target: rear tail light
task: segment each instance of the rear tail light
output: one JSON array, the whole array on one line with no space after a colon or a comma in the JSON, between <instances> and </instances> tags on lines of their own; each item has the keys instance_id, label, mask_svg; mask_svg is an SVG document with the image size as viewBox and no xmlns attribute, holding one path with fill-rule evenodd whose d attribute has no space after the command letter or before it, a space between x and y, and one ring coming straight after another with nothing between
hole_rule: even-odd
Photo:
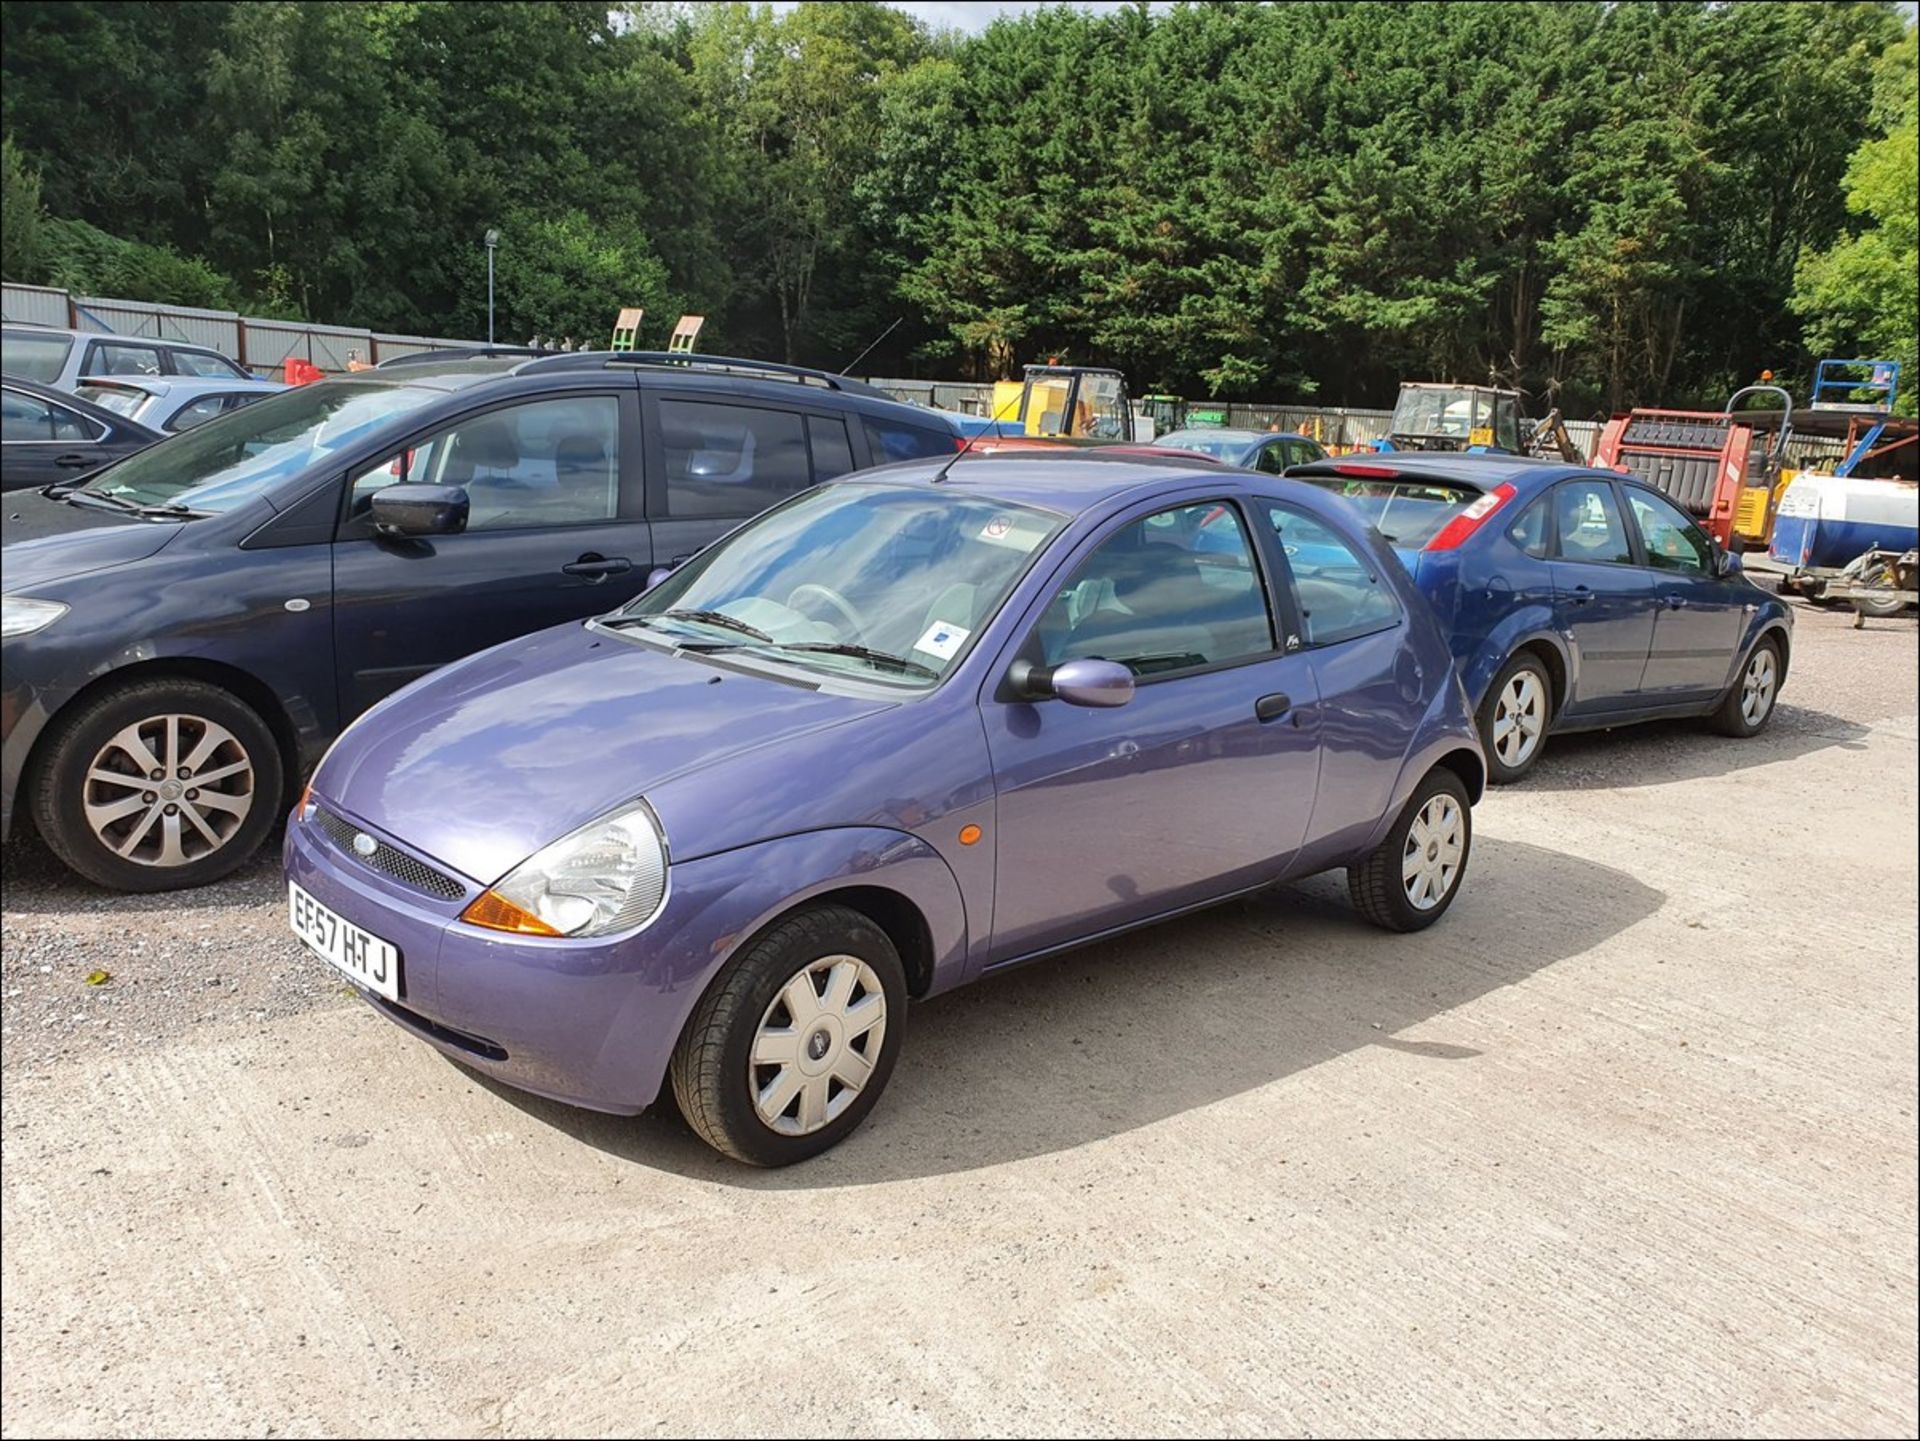
<instances>
[{"instance_id":1,"label":"rear tail light","mask_svg":"<svg viewBox=\"0 0 1920 1441\"><path fill-rule=\"evenodd\" d=\"M968 447L974 437L962 435L955 436L955 448L956 452L964 452Z\"/></svg>"},{"instance_id":2,"label":"rear tail light","mask_svg":"<svg viewBox=\"0 0 1920 1441\"><path fill-rule=\"evenodd\" d=\"M1502 484L1478 498L1449 521L1423 549L1430 551L1443 551L1457 548L1469 538L1508 501L1518 494L1512 484Z\"/></svg>"}]
</instances>

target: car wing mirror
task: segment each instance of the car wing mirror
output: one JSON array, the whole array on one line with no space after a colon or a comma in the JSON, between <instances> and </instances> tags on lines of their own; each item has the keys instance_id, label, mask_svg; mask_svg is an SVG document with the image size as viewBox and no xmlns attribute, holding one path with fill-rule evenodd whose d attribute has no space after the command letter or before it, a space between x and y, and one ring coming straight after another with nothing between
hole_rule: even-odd
<instances>
[{"instance_id":1,"label":"car wing mirror","mask_svg":"<svg viewBox=\"0 0 1920 1441\"><path fill-rule=\"evenodd\" d=\"M1096 659L1074 659L1053 667L1036 666L1025 660L1015 662L1008 675L1012 690L1022 700L1058 699L1072 705L1097 708L1111 708L1127 704L1133 698L1135 683L1133 673L1120 663Z\"/></svg>"},{"instance_id":2,"label":"car wing mirror","mask_svg":"<svg viewBox=\"0 0 1920 1441\"><path fill-rule=\"evenodd\" d=\"M1743 564L1739 555L1733 551L1716 548L1714 555L1714 572L1717 577L1728 578L1742 574Z\"/></svg>"},{"instance_id":3,"label":"car wing mirror","mask_svg":"<svg viewBox=\"0 0 1920 1441\"><path fill-rule=\"evenodd\" d=\"M458 534L467 528L470 515L470 499L464 487L396 482L377 491L372 496L371 511L374 527L381 535L406 538Z\"/></svg>"}]
</instances>

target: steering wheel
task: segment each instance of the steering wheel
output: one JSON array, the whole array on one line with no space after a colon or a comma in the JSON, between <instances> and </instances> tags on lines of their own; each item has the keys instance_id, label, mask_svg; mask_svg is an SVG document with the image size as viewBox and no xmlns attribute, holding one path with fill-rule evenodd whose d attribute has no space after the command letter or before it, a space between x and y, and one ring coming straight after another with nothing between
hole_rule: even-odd
<instances>
[{"instance_id":1,"label":"steering wheel","mask_svg":"<svg viewBox=\"0 0 1920 1441\"><path fill-rule=\"evenodd\" d=\"M817 583L807 582L796 586L789 595L786 603L789 608L804 612L803 597L817 597L825 601L847 624L847 633L849 637L860 635L866 630L866 621L844 596L829 587Z\"/></svg>"}]
</instances>

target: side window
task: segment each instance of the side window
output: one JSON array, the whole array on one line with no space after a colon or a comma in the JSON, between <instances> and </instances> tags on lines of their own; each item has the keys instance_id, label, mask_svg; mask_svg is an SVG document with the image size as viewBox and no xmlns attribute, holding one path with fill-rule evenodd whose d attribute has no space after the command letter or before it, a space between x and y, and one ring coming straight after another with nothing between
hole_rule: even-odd
<instances>
[{"instance_id":1,"label":"side window","mask_svg":"<svg viewBox=\"0 0 1920 1441\"><path fill-rule=\"evenodd\" d=\"M1556 512L1558 537L1557 556L1564 560L1588 563L1632 564L1632 552L1611 485L1603 481L1571 481L1558 486L1552 494Z\"/></svg>"},{"instance_id":2,"label":"side window","mask_svg":"<svg viewBox=\"0 0 1920 1441\"><path fill-rule=\"evenodd\" d=\"M1712 572L1712 551L1708 538L1698 525L1667 501L1637 488L1628 488L1629 504L1645 548L1648 563L1652 568L1707 574Z\"/></svg>"},{"instance_id":3,"label":"side window","mask_svg":"<svg viewBox=\"0 0 1920 1441\"><path fill-rule=\"evenodd\" d=\"M171 351L175 372L184 376L225 380L245 377L246 373L235 363L220 355L205 352L186 350Z\"/></svg>"},{"instance_id":4,"label":"side window","mask_svg":"<svg viewBox=\"0 0 1920 1441\"><path fill-rule=\"evenodd\" d=\"M875 465L949 454L956 449L956 441L953 435L887 421L868 418L864 422L869 445Z\"/></svg>"},{"instance_id":5,"label":"side window","mask_svg":"<svg viewBox=\"0 0 1920 1441\"><path fill-rule=\"evenodd\" d=\"M1161 675L1272 652L1274 643L1266 595L1238 509L1227 502L1207 502L1164 511L1129 524L1101 544L1055 597L1036 627L1043 663L1050 666L1075 658L1101 658L1124 664L1137 676Z\"/></svg>"},{"instance_id":6,"label":"side window","mask_svg":"<svg viewBox=\"0 0 1920 1441\"><path fill-rule=\"evenodd\" d=\"M186 430L210 420L227 408L228 397L221 395L209 395L182 407L167 423L166 430L176 432Z\"/></svg>"},{"instance_id":7,"label":"side window","mask_svg":"<svg viewBox=\"0 0 1920 1441\"><path fill-rule=\"evenodd\" d=\"M366 515L374 492L398 481L465 487L471 504L468 530L515 529L577 525L614 520L619 512L619 401L613 396L566 396L499 409L470 418L359 474L353 481L350 514Z\"/></svg>"},{"instance_id":8,"label":"side window","mask_svg":"<svg viewBox=\"0 0 1920 1441\"><path fill-rule=\"evenodd\" d=\"M658 404L665 459L668 515L678 518L747 517L810 485L811 471L802 416L741 405L662 399Z\"/></svg>"},{"instance_id":9,"label":"side window","mask_svg":"<svg viewBox=\"0 0 1920 1441\"><path fill-rule=\"evenodd\" d=\"M90 441L104 433L101 427L73 412L21 392L9 389L0 393L0 440L12 442Z\"/></svg>"},{"instance_id":10,"label":"side window","mask_svg":"<svg viewBox=\"0 0 1920 1441\"><path fill-rule=\"evenodd\" d=\"M1262 472L1273 474L1279 474L1291 463L1287 457L1291 447L1291 442L1275 442L1263 446L1258 453L1254 468Z\"/></svg>"},{"instance_id":11,"label":"side window","mask_svg":"<svg viewBox=\"0 0 1920 1441\"><path fill-rule=\"evenodd\" d=\"M1504 450L1517 452L1520 448L1517 408L1514 402L1505 398L1497 398L1495 404L1495 437L1497 445Z\"/></svg>"},{"instance_id":12,"label":"side window","mask_svg":"<svg viewBox=\"0 0 1920 1441\"><path fill-rule=\"evenodd\" d=\"M1508 538L1525 553L1537 559L1545 559L1550 551L1551 535L1548 497L1541 497L1528 506L1507 530Z\"/></svg>"},{"instance_id":13,"label":"side window","mask_svg":"<svg viewBox=\"0 0 1920 1441\"><path fill-rule=\"evenodd\" d=\"M1281 545L1299 603L1303 641L1310 645L1325 645L1356 638L1393 627L1401 617L1400 605L1377 567L1321 522L1285 506L1267 505L1267 517Z\"/></svg>"},{"instance_id":14,"label":"side window","mask_svg":"<svg viewBox=\"0 0 1920 1441\"><path fill-rule=\"evenodd\" d=\"M89 350L84 373L90 375L120 375L157 376L163 373L159 351L149 346L94 342Z\"/></svg>"},{"instance_id":15,"label":"side window","mask_svg":"<svg viewBox=\"0 0 1920 1441\"><path fill-rule=\"evenodd\" d=\"M845 421L836 417L808 416L807 424L812 460L813 482L819 484L852 471L854 467Z\"/></svg>"}]
</instances>

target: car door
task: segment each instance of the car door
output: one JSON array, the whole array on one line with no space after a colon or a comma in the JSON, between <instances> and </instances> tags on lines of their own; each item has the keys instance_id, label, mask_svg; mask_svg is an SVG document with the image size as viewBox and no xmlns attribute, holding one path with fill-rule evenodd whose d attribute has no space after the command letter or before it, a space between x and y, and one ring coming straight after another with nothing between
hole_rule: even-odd
<instances>
[{"instance_id":1,"label":"car door","mask_svg":"<svg viewBox=\"0 0 1920 1441\"><path fill-rule=\"evenodd\" d=\"M1262 497L1258 502L1261 539L1273 552L1276 570L1283 576L1293 621L1283 635L1311 667L1319 708L1320 775L1307 841L1334 847L1370 832L1389 803L1391 790L1421 717L1422 677L1405 641L1406 617L1378 559L1356 547L1327 524L1290 503Z\"/></svg>"},{"instance_id":2,"label":"car door","mask_svg":"<svg viewBox=\"0 0 1920 1441\"><path fill-rule=\"evenodd\" d=\"M721 393L645 391L648 503L657 565L676 566L747 519L814 483L813 455L818 448L825 468L834 456L848 456L847 428L841 416L810 414L802 407L778 405Z\"/></svg>"},{"instance_id":3,"label":"car door","mask_svg":"<svg viewBox=\"0 0 1920 1441\"><path fill-rule=\"evenodd\" d=\"M1656 610L1652 642L1640 688L1650 703L1679 703L1710 698L1724 689L1743 630L1750 589L1715 574L1713 545L1701 527L1663 496L1639 486L1621 486L1642 550Z\"/></svg>"},{"instance_id":4,"label":"car door","mask_svg":"<svg viewBox=\"0 0 1920 1441\"><path fill-rule=\"evenodd\" d=\"M1279 874L1303 843L1319 776L1318 716L1311 665L1277 643L1267 575L1238 502L1216 499L1130 514L1111 524L1082 551L982 694L983 719L996 782L996 879L992 958L1006 960L1249 886ZM1001 686L1007 665L1019 657L1041 666L1092 656L1124 663L1136 676L1136 693L1124 706L1105 710L1014 699ZM1214 542L1203 550L1193 543L1204 523Z\"/></svg>"},{"instance_id":5,"label":"car door","mask_svg":"<svg viewBox=\"0 0 1920 1441\"><path fill-rule=\"evenodd\" d=\"M1571 715L1598 712L1635 705L1653 639L1655 604L1651 579L1638 561L1614 485L1604 478L1588 477L1564 481L1550 492L1550 518L1553 528L1549 563L1554 593L1554 612L1561 632L1571 638L1577 661L1564 710Z\"/></svg>"},{"instance_id":6,"label":"car door","mask_svg":"<svg viewBox=\"0 0 1920 1441\"><path fill-rule=\"evenodd\" d=\"M10 386L0 390L0 458L5 477L0 483L8 491L58 482L79 480L116 456L106 427L66 407Z\"/></svg>"},{"instance_id":7,"label":"car door","mask_svg":"<svg viewBox=\"0 0 1920 1441\"><path fill-rule=\"evenodd\" d=\"M637 398L633 389L576 390L494 406L410 440L404 448L349 478L347 509L333 545L335 653L342 718L351 717L396 688L456 658L538 629L610 610L640 592L653 560L641 499ZM470 499L469 526L460 534L419 538L382 538L372 526L371 499L382 487L402 481L462 486Z\"/></svg>"}]
</instances>

